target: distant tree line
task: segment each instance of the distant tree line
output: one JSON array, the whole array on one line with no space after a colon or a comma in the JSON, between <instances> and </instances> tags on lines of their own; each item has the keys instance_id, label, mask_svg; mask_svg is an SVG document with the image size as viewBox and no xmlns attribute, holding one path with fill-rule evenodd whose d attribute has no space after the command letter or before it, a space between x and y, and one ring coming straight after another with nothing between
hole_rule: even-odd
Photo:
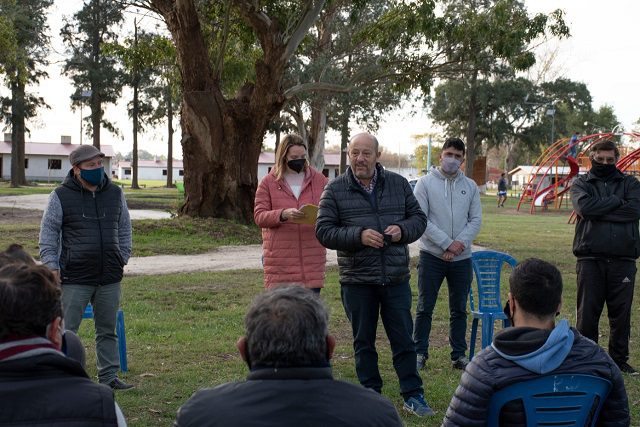
<instances>
[{"instance_id":1,"label":"distant tree line","mask_svg":"<svg viewBox=\"0 0 640 427\"><path fill-rule=\"evenodd\" d=\"M566 80L532 81L522 75L536 63L533 48L551 38L569 37L562 10L530 15L520 0L419 0L408 2L389 0L216 1L206 0L86 0L80 10L68 18L61 32L68 51L63 72L73 80L72 108L87 104L91 110L86 130L99 148L101 128L118 134L119 130L104 115L105 105L118 101L123 86L133 89L127 108L133 124L133 186L137 188L137 162L143 154L136 144L139 132L166 123L169 148L166 158L172 160L173 117L179 110L184 169L185 201L180 211L184 215L222 217L251 222L257 178L257 161L267 133L274 133L277 144L282 133L297 132L308 142L310 163L322 170L327 131L336 130L341 134L341 170L347 165L344 153L353 123L375 132L386 114L407 102L427 109L432 120L448 135L464 137L468 145L466 174L471 175L474 157L497 145L511 148L512 163L541 148L548 140L550 120L554 120L557 138L589 127L609 128L617 119L609 107L593 112L587 86ZM34 79L46 61L46 32L45 11L52 1L0 0L2 12L15 8L33 8L33 27L40 38L18 42L18 22L9 14L1 13L0 38L8 46L0 56L2 71L8 77L21 49L42 48L42 62L32 64ZM165 27L157 34L141 30L138 17L144 13L160 19ZM123 28L125 14L134 13L133 24ZM554 106L554 117L547 116L545 106ZM33 101L30 115L45 100ZM391 163L404 160L387 153ZM417 165L419 152L407 161Z\"/></svg>"}]
</instances>

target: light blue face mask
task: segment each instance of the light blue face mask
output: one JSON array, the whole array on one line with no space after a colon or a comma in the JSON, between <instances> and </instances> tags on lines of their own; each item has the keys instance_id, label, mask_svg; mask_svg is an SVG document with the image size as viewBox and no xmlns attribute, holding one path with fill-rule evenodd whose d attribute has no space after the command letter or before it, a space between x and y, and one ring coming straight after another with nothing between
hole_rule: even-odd
<instances>
[{"instance_id":1,"label":"light blue face mask","mask_svg":"<svg viewBox=\"0 0 640 427\"><path fill-rule=\"evenodd\" d=\"M104 173L104 167L99 167L99 168L87 170L82 169L80 172L80 177L84 180L93 185L98 185L101 183Z\"/></svg>"},{"instance_id":2,"label":"light blue face mask","mask_svg":"<svg viewBox=\"0 0 640 427\"><path fill-rule=\"evenodd\" d=\"M461 161L455 158L451 157L443 157L441 160L441 167L443 171L447 174L452 175L456 173L459 169L461 165Z\"/></svg>"}]
</instances>

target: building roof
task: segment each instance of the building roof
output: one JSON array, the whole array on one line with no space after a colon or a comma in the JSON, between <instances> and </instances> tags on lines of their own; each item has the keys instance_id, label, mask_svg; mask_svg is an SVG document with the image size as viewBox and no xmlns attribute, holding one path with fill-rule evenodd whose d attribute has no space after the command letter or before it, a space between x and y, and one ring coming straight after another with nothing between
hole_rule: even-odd
<instances>
[{"instance_id":1,"label":"building roof","mask_svg":"<svg viewBox=\"0 0 640 427\"><path fill-rule=\"evenodd\" d=\"M72 151L80 146L79 144L44 143L38 142L25 142L25 156L33 155L54 156L68 156ZM0 154L11 154L12 142L0 141ZM115 154L112 146L108 145L102 145L100 149L105 155L105 157L110 158L114 157Z\"/></svg>"},{"instance_id":2,"label":"building roof","mask_svg":"<svg viewBox=\"0 0 640 427\"><path fill-rule=\"evenodd\" d=\"M167 168L167 160L138 160L138 168ZM130 167L132 162L128 161L121 161L117 163L116 167L121 167L125 168ZM173 159L172 166L174 168L183 168L183 161L179 160Z\"/></svg>"},{"instance_id":3,"label":"building roof","mask_svg":"<svg viewBox=\"0 0 640 427\"><path fill-rule=\"evenodd\" d=\"M339 166L340 158L340 153L324 153L325 166L335 166L335 167ZM275 164L275 152L261 152L259 157L258 164Z\"/></svg>"}]
</instances>

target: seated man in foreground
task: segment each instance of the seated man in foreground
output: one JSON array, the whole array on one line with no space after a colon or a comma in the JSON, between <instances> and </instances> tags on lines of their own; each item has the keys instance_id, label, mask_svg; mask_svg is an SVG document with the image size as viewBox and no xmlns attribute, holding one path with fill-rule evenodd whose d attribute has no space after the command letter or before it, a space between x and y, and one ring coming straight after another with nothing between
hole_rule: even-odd
<instances>
[{"instance_id":1,"label":"seated man in foreground","mask_svg":"<svg viewBox=\"0 0 640 427\"><path fill-rule=\"evenodd\" d=\"M126 426L122 413L115 403L112 390L105 386L93 383L79 363L61 353L63 325L60 288L52 271L45 266L28 265L22 262L12 262L0 267L0 422L4 425L31 425Z\"/></svg>"},{"instance_id":2,"label":"seated man in foreground","mask_svg":"<svg viewBox=\"0 0 640 427\"><path fill-rule=\"evenodd\" d=\"M599 415L598 426L629 426L630 420L627 396L621 372L605 351L592 341L584 337L575 329L569 327L567 320L562 320L555 324L555 317L559 313L562 302L562 278L558 269L547 262L531 258L520 263L513 271L510 277L510 289L506 311L513 327L507 328L495 335L492 345L478 354L467 367L455 392L445 416L443 426L485 426L490 401L494 392L514 383L528 380L544 375L573 373L598 376L612 381L612 388ZM524 425L522 409L509 402L509 419L502 414L503 425Z\"/></svg>"},{"instance_id":3,"label":"seated man in foreground","mask_svg":"<svg viewBox=\"0 0 640 427\"><path fill-rule=\"evenodd\" d=\"M297 286L278 288L267 291L256 298L245 317L245 336L238 341L238 348L250 371L246 381L223 384L213 388L198 391L179 409L175 426L254 426L361 426L403 426L392 403L372 390L353 384L333 379L329 362L335 346L335 340L328 332L328 313L320 298L310 291Z\"/></svg>"}]
</instances>

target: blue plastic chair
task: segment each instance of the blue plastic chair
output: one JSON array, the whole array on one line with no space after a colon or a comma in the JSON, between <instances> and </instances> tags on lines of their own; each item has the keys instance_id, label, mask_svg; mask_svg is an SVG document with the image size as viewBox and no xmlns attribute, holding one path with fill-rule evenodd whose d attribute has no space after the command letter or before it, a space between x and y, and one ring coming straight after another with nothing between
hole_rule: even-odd
<instances>
[{"instance_id":1,"label":"blue plastic chair","mask_svg":"<svg viewBox=\"0 0 640 427\"><path fill-rule=\"evenodd\" d=\"M493 395L490 404L489 414L486 426L498 426L501 409L508 402L516 400L522 401L527 427L538 426L595 426L600 411L611 389L611 382L606 379L590 375L576 374L562 374L558 375L549 375L513 384L504 388Z\"/></svg>"},{"instance_id":2,"label":"blue plastic chair","mask_svg":"<svg viewBox=\"0 0 640 427\"><path fill-rule=\"evenodd\" d=\"M503 311L500 293L500 280L503 263L508 263L512 268L516 266L517 262L514 258L507 254L495 251L478 251L472 253L472 264L476 279L478 299L478 305L477 310L474 303L473 287L470 291L470 307L473 319L472 324L469 356L470 360L474 357L478 325L478 321L482 320L482 335L481 342L482 348L489 346L492 341L495 320L503 320L503 327L509 326L509 321Z\"/></svg>"},{"instance_id":3,"label":"blue plastic chair","mask_svg":"<svg viewBox=\"0 0 640 427\"><path fill-rule=\"evenodd\" d=\"M116 322L116 332L118 340L118 349L119 353L120 369L123 373L128 371L127 354L126 338L124 316L122 309L118 309L117 313ZM83 319L92 319L94 318L92 306L89 302L87 305L83 314Z\"/></svg>"}]
</instances>

